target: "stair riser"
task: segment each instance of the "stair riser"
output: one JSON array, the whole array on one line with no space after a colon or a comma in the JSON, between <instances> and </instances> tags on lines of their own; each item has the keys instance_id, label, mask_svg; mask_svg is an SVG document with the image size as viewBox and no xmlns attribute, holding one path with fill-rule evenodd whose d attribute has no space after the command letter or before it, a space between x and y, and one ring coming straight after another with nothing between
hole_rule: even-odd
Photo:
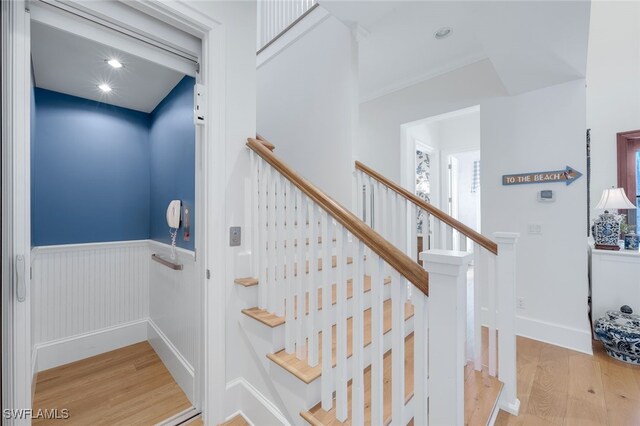
<instances>
[{"instance_id":1,"label":"stair riser","mask_svg":"<svg viewBox=\"0 0 640 426\"><path fill-rule=\"evenodd\" d=\"M270 368L271 376L275 383L279 384L278 388L290 395L287 399L295 399L293 406L308 409L317 404L321 398L321 386L322 376L307 384L289 372L278 365L272 362ZM365 368L371 364L372 345L367 345L363 351L363 363ZM384 335L383 346L385 354L391 348L393 330ZM347 380L353 379L353 357L347 358ZM405 337L413 332L413 316L406 321L405 332ZM335 391L335 380L336 368L334 367L331 374L334 385L332 387Z\"/></svg>"}]
</instances>

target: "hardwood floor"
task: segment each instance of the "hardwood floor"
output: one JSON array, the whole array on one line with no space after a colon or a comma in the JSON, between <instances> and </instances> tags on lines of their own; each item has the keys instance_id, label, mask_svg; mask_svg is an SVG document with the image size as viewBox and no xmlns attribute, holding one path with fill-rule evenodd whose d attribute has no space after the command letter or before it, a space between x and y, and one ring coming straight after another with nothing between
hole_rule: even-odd
<instances>
[{"instance_id":1,"label":"hardwood floor","mask_svg":"<svg viewBox=\"0 0 640 426\"><path fill-rule=\"evenodd\" d=\"M191 404L151 346L147 341L38 373L34 401L34 410L43 409L68 409L69 418L65 420L54 420L34 419L33 424L96 425L152 425L190 407Z\"/></svg>"},{"instance_id":2,"label":"hardwood floor","mask_svg":"<svg viewBox=\"0 0 640 426\"><path fill-rule=\"evenodd\" d=\"M501 411L496 422L497 426L514 425L555 425L559 426L580 425L599 425L622 426L640 425L640 367L618 361L607 356L600 342L593 341L594 356L588 355L529 339L517 337L518 396L521 403L520 416L515 417Z\"/></svg>"}]
</instances>

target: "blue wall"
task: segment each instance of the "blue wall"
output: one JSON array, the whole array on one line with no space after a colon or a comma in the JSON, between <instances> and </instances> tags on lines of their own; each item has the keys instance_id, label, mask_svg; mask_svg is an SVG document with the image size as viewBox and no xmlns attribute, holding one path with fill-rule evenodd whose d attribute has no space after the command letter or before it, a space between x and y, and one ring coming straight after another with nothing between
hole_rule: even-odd
<instances>
[{"instance_id":1,"label":"blue wall","mask_svg":"<svg viewBox=\"0 0 640 426\"><path fill-rule=\"evenodd\" d=\"M195 152L195 127L193 123L193 77L184 77L151 114L134 111L42 89L35 88L32 106L32 246L145 239L150 238L167 243L170 241L166 219L166 209L170 200L181 199L184 205L191 207L191 239L187 242L183 241L183 230L179 231L177 244L191 250L194 246Z\"/></svg>"},{"instance_id":2,"label":"blue wall","mask_svg":"<svg viewBox=\"0 0 640 426\"><path fill-rule=\"evenodd\" d=\"M32 168L32 245L48 245L145 239L149 237L149 115L147 114L41 89L35 89L35 101L37 118Z\"/></svg>"},{"instance_id":3,"label":"blue wall","mask_svg":"<svg viewBox=\"0 0 640 426\"><path fill-rule=\"evenodd\" d=\"M151 114L150 141L151 150L150 163L151 178L150 203L150 237L155 240L170 243L169 229L166 220L166 209L172 199L181 199L184 206L190 207L191 214L190 225L191 241L184 241L182 228L178 234L177 245L192 250L194 246L195 217L194 213L195 189L195 127L193 121L193 90L195 82L193 78L185 76Z\"/></svg>"}]
</instances>

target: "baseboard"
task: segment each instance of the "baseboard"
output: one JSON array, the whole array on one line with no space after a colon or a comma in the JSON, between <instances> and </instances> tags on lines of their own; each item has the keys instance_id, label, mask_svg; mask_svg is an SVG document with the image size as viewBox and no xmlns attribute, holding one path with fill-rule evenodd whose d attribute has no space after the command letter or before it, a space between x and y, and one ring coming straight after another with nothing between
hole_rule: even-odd
<instances>
[{"instance_id":1,"label":"baseboard","mask_svg":"<svg viewBox=\"0 0 640 426\"><path fill-rule=\"evenodd\" d=\"M516 316L516 332L518 335L558 346L587 354L592 355L591 333L588 328L584 330L521 316ZM584 323L588 323L586 317Z\"/></svg>"},{"instance_id":2,"label":"baseboard","mask_svg":"<svg viewBox=\"0 0 640 426\"><path fill-rule=\"evenodd\" d=\"M58 340L35 345L36 371L41 371L56 367L120 348L147 340L147 319L142 319L66 338Z\"/></svg>"},{"instance_id":3,"label":"baseboard","mask_svg":"<svg viewBox=\"0 0 640 426\"><path fill-rule=\"evenodd\" d=\"M244 378L240 377L228 382L226 388L228 394L233 394L240 407L228 406L230 412L225 414L227 419L238 413L242 414L250 425L262 424L277 425L290 425L286 418L277 407Z\"/></svg>"},{"instance_id":4,"label":"baseboard","mask_svg":"<svg viewBox=\"0 0 640 426\"><path fill-rule=\"evenodd\" d=\"M148 340L164 364L183 391L191 403L195 406L195 376L194 369L171 342L156 324L151 319L147 319L147 336Z\"/></svg>"},{"instance_id":5,"label":"baseboard","mask_svg":"<svg viewBox=\"0 0 640 426\"><path fill-rule=\"evenodd\" d=\"M592 355L591 338L591 334L588 328L584 330L523 316L516 315L516 334L520 336L562 347L591 355ZM481 319L483 326L487 324L488 311L484 306L481 310ZM585 324L589 323L585 318Z\"/></svg>"}]
</instances>

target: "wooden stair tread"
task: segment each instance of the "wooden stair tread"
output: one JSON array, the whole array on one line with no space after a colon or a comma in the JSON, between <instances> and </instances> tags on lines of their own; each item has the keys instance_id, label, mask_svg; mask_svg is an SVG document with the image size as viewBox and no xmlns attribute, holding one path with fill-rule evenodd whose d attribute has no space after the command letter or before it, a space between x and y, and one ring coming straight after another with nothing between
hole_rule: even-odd
<instances>
[{"instance_id":1,"label":"wooden stair tread","mask_svg":"<svg viewBox=\"0 0 640 426\"><path fill-rule=\"evenodd\" d=\"M257 307L245 309L241 312L272 328L279 326L285 323L285 316L278 316L274 313L271 313L264 309ZM369 276L364 276L364 293L370 291L371 287L371 280ZM351 278L347 282L347 299L351 299L353 296L353 288ZM318 311L322 310L322 289L318 289L318 295L317 299L318 307ZM332 284L332 305L336 305L336 294L337 288L336 284ZM305 302L306 314L309 314L309 299L307 293ZM384 281L385 286L390 283L391 279L387 277ZM294 315L297 319L297 306Z\"/></svg>"},{"instance_id":2,"label":"wooden stair tread","mask_svg":"<svg viewBox=\"0 0 640 426\"><path fill-rule=\"evenodd\" d=\"M318 365L313 367L309 365L307 360L302 360L297 358L295 353L290 354L283 350L267 355L268 358L307 384L321 376L322 350L322 333L320 332L318 337L319 341L318 348L318 354L319 361ZM392 318L392 309L391 300L384 301L383 310L383 333L386 334L391 330ZM364 333L363 337L364 347L371 345L371 308L364 311ZM353 352L352 341L353 328L352 321L352 317L347 319L347 357L351 357ZM336 326L332 326L332 366L336 366ZM413 304L405 303L405 321L413 316Z\"/></svg>"},{"instance_id":3,"label":"wooden stair tread","mask_svg":"<svg viewBox=\"0 0 640 426\"><path fill-rule=\"evenodd\" d=\"M323 410L320 402L309 410L300 412L301 417L314 426L331 425L351 425L351 412L352 382L350 381L348 385L348 418L344 423L337 420L335 412L336 401L334 397L333 408L328 411ZM392 351L390 350L383 356L383 412L384 424L387 425L391 422L392 400L391 402L392 382ZM414 348L414 334L412 333L405 338L405 403L410 400L413 395L414 385L414 367L413 362L414 358L413 354ZM364 403L365 407L364 414L364 424L371 424L371 367L366 367L364 375Z\"/></svg>"},{"instance_id":4,"label":"wooden stair tread","mask_svg":"<svg viewBox=\"0 0 640 426\"><path fill-rule=\"evenodd\" d=\"M243 278L236 278L234 281L235 284L241 285L247 287L248 287L260 284L258 278L252 277L247 277ZM332 268L336 268L337 264L337 258L334 254L332 257ZM322 258L318 258L318 271L322 271L323 267ZM346 264L353 264L353 258L349 256L346 260ZM309 259L306 262L305 271L307 275L309 272ZM297 262L294 265L294 276L297 276ZM286 265L285 267L285 277L286 279Z\"/></svg>"},{"instance_id":5,"label":"wooden stair tread","mask_svg":"<svg viewBox=\"0 0 640 426\"><path fill-rule=\"evenodd\" d=\"M236 278L233 283L247 287L254 286L258 284L258 279L256 278L250 277L247 277L243 278Z\"/></svg>"},{"instance_id":6,"label":"wooden stair tread","mask_svg":"<svg viewBox=\"0 0 640 426\"><path fill-rule=\"evenodd\" d=\"M245 418L240 414L237 414L232 418L221 424L220 426L249 426L249 424Z\"/></svg>"},{"instance_id":7,"label":"wooden stair tread","mask_svg":"<svg viewBox=\"0 0 640 426\"><path fill-rule=\"evenodd\" d=\"M464 424L468 426L484 426L488 423L504 384L496 378L488 375L486 369L482 371L474 371L473 364L469 363L465 368L464 397L465 401ZM332 410L326 411L321 408L320 402L309 410L300 412L301 417L314 426L335 425L351 425L351 392L352 382L348 384L348 420L343 423L338 421L335 417L335 397ZM383 361L384 386L383 395L383 413L385 426L391 422L392 360L392 350L385 354ZM413 332L405 340L405 401L409 401L413 395L414 383L414 357ZM371 424L370 414L371 394L371 386L370 367L366 367L364 378L365 392L364 396L365 408L365 424Z\"/></svg>"}]
</instances>

